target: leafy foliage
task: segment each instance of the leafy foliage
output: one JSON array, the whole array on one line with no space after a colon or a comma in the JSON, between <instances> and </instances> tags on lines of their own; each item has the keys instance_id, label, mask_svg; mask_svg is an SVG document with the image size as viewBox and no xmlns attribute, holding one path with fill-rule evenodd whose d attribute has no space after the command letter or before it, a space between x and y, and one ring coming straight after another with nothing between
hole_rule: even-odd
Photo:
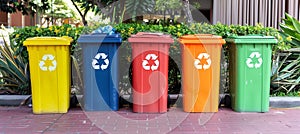
<instances>
[{"instance_id":1,"label":"leafy foliage","mask_svg":"<svg viewBox=\"0 0 300 134\"><path fill-rule=\"evenodd\" d=\"M12 44L13 47L15 51L14 55L15 54L16 56L20 55L23 59L24 63L28 63L28 55L27 48L23 46L23 42L28 38L33 37L50 36L55 37L67 36L72 37L73 41L71 44L72 45L71 50L72 52L73 50L77 44L77 40L82 31L83 27L78 27L80 28L73 27L70 25L64 25L62 26L51 26L47 28L40 28L36 26L24 27L25 28L16 29L14 33L10 36L13 42L15 42L15 44Z\"/></svg>"},{"instance_id":2,"label":"leafy foliage","mask_svg":"<svg viewBox=\"0 0 300 134\"><path fill-rule=\"evenodd\" d=\"M123 40L125 40L133 34L144 31L149 32L161 32L169 34L177 38L183 35L192 34L212 34L222 36L223 38L227 38L228 36L237 35L247 35L256 34L276 37L278 40L278 44L274 46L273 51L274 49L274 52L278 50L286 50L290 48L290 45L283 38L279 33L278 30L270 27L264 27L260 24L258 24L254 26L250 26L246 25L247 26L237 25L226 25L219 23L213 25L206 23L194 23L189 26L182 24L177 24L173 25L171 24L167 25L157 24L159 25L154 25L150 24L150 25L135 23L125 24L121 23L123 24L118 24L114 25L117 31L121 33L123 38Z\"/></svg>"},{"instance_id":3,"label":"leafy foliage","mask_svg":"<svg viewBox=\"0 0 300 134\"><path fill-rule=\"evenodd\" d=\"M274 56L274 58L272 68L271 87L272 87L271 94L275 94L279 92L285 93L287 94L291 92L299 91L300 81L300 49L295 49L297 50L292 50L281 52L277 52Z\"/></svg>"},{"instance_id":4,"label":"leafy foliage","mask_svg":"<svg viewBox=\"0 0 300 134\"><path fill-rule=\"evenodd\" d=\"M132 34L135 34L139 32L160 32L172 35L174 37L179 37L186 34L191 34L193 33L187 26L182 24L172 25L160 25L162 24L156 25L150 25L134 23L129 23L131 24L118 24L114 26L119 33L121 33L123 40L127 40Z\"/></svg>"},{"instance_id":5,"label":"leafy foliage","mask_svg":"<svg viewBox=\"0 0 300 134\"><path fill-rule=\"evenodd\" d=\"M44 11L46 12L42 15L47 15L48 17L59 18L75 18L75 12L71 9L67 5L63 0L52 0L52 2L50 6L51 9Z\"/></svg>"},{"instance_id":6,"label":"leafy foliage","mask_svg":"<svg viewBox=\"0 0 300 134\"><path fill-rule=\"evenodd\" d=\"M21 57L19 56L15 56L14 54L15 50L4 40L4 42L5 42L3 46L0 46L0 54L1 52L0 59L0 93L9 94L30 94L30 81L28 71L28 64L23 62Z\"/></svg>"},{"instance_id":7,"label":"leafy foliage","mask_svg":"<svg viewBox=\"0 0 300 134\"><path fill-rule=\"evenodd\" d=\"M90 11L94 12L96 14L103 14L107 16L110 14L113 14L111 9L115 8L111 6L108 8L107 8L110 4L117 1L118 0L71 0L71 1L75 7L78 13L80 14L83 23L86 27L88 25L86 19L87 13Z\"/></svg>"},{"instance_id":8,"label":"leafy foliage","mask_svg":"<svg viewBox=\"0 0 300 134\"><path fill-rule=\"evenodd\" d=\"M300 22L295 18L286 13L285 15L285 19L283 19L283 23L280 24L282 31L279 32L281 36L280 38L286 43L292 45L282 46L283 47L287 49L278 49L281 50L287 50L285 51L276 51L276 52L273 56L271 83L272 91L271 89L271 94L275 96L290 95L294 95L299 96L296 94L299 90L300 76L299 66L300 68L300 51L298 47L300 46Z\"/></svg>"},{"instance_id":9,"label":"leafy foliage","mask_svg":"<svg viewBox=\"0 0 300 134\"><path fill-rule=\"evenodd\" d=\"M289 42L293 45L299 47L300 45L300 22L295 18L286 13L285 15L285 19L282 20L285 22L280 24L280 28L283 30L280 32L282 36L285 40Z\"/></svg>"},{"instance_id":10,"label":"leafy foliage","mask_svg":"<svg viewBox=\"0 0 300 134\"><path fill-rule=\"evenodd\" d=\"M135 19L137 16L149 13L153 8L154 2L154 0L126 0L125 4L126 8L126 13L131 15L131 18Z\"/></svg>"},{"instance_id":11,"label":"leafy foliage","mask_svg":"<svg viewBox=\"0 0 300 134\"><path fill-rule=\"evenodd\" d=\"M300 92L294 91L290 91L292 92L287 93L283 91L279 91L277 92L271 93L270 97L271 95L272 97L285 96L290 96L291 97L300 96Z\"/></svg>"},{"instance_id":12,"label":"leafy foliage","mask_svg":"<svg viewBox=\"0 0 300 134\"><path fill-rule=\"evenodd\" d=\"M81 18L82 21L85 26L87 26L86 16L88 12L89 11L95 9L96 6L91 2L93 1L81 0L71 0L71 1L75 7L78 13L80 14Z\"/></svg>"},{"instance_id":13,"label":"leafy foliage","mask_svg":"<svg viewBox=\"0 0 300 134\"><path fill-rule=\"evenodd\" d=\"M39 1L33 0L19 0L21 1L15 0L0 0L0 11L9 13L13 13L19 11L20 11L25 15L29 15L29 14L33 16L37 11L36 9L39 9L36 7L38 7L44 11L49 9L50 7L50 5L49 0L42 0L38 2Z\"/></svg>"},{"instance_id":14,"label":"leafy foliage","mask_svg":"<svg viewBox=\"0 0 300 134\"><path fill-rule=\"evenodd\" d=\"M170 9L174 10L179 9L182 5L181 0L171 0L167 1L163 0L155 0L155 9L159 11L167 11L165 10Z\"/></svg>"}]
</instances>

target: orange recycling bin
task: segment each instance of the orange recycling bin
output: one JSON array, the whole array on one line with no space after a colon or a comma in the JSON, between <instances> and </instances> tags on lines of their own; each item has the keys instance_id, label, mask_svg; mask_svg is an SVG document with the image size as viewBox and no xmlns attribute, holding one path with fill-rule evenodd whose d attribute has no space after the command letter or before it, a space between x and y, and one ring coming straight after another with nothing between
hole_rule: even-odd
<instances>
[{"instance_id":1,"label":"orange recycling bin","mask_svg":"<svg viewBox=\"0 0 300 134\"><path fill-rule=\"evenodd\" d=\"M165 35L161 33L149 33L141 32L133 35L127 40L131 43L132 51L132 60L133 58L132 68L133 100L133 112L144 113L162 113L167 112L167 106L168 84L168 68L169 50L170 44L174 42L170 35Z\"/></svg>"},{"instance_id":2,"label":"orange recycling bin","mask_svg":"<svg viewBox=\"0 0 300 134\"><path fill-rule=\"evenodd\" d=\"M225 44L225 40L220 36L216 36L209 34L197 34L195 35L190 35L182 36L179 40L182 45L182 74L183 105L183 110L186 112L218 112L219 92L220 70L220 65L221 49L223 44Z\"/></svg>"}]
</instances>

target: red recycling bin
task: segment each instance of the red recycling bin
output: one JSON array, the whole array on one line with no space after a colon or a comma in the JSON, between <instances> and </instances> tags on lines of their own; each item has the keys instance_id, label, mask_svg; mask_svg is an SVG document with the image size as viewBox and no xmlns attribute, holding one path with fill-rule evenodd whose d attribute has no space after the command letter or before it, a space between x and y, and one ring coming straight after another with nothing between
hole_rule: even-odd
<instances>
[{"instance_id":1,"label":"red recycling bin","mask_svg":"<svg viewBox=\"0 0 300 134\"><path fill-rule=\"evenodd\" d=\"M132 69L133 99L133 112L146 113L162 113L167 112L167 106L168 84L168 71L169 49L170 45L174 42L170 35L165 35L161 33L152 33L140 32L135 35L133 35L127 40L131 43L132 51L132 57L133 61L132 65Z\"/></svg>"}]
</instances>

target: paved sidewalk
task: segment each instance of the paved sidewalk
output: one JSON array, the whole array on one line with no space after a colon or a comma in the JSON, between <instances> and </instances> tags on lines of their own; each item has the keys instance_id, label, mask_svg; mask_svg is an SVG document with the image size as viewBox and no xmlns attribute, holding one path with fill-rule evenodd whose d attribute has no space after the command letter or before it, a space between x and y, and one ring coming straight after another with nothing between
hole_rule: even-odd
<instances>
[{"instance_id":1,"label":"paved sidewalk","mask_svg":"<svg viewBox=\"0 0 300 134\"><path fill-rule=\"evenodd\" d=\"M240 113L232 111L231 109L221 108L218 113L185 113L179 108L171 108L168 113L160 114L145 114L133 113L128 109L122 109L116 112L85 112L80 109L82 108L71 108L67 114L52 114L34 115L29 107L0 107L0 134L15 134L34 133L57 134L61 133L68 134L87 134L110 133L126 133L130 134L135 133L149 133L153 134L158 133L192 134L213 133L233 133L240 134L275 133L279 134L284 133L300 133L300 109L272 109L272 107L268 113Z\"/></svg>"}]
</instances>

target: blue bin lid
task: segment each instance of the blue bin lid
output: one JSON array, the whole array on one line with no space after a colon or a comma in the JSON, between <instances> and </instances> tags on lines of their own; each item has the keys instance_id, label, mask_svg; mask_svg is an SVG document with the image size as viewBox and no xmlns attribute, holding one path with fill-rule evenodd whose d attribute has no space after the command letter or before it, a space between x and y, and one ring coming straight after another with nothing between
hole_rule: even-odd
<instances>
[{"instance_id":1,"label":"blue bin lid","mask_svg":"<svg viewBox=\"0 0 300 134\"><path fill-rule=\"evenodd\" d=\"M122 39L120 34L113 34L109 35L105 33L93 33L95 34L81 35L77 41L79 43L122 43Z\"/></svg>"}]
</instances>

